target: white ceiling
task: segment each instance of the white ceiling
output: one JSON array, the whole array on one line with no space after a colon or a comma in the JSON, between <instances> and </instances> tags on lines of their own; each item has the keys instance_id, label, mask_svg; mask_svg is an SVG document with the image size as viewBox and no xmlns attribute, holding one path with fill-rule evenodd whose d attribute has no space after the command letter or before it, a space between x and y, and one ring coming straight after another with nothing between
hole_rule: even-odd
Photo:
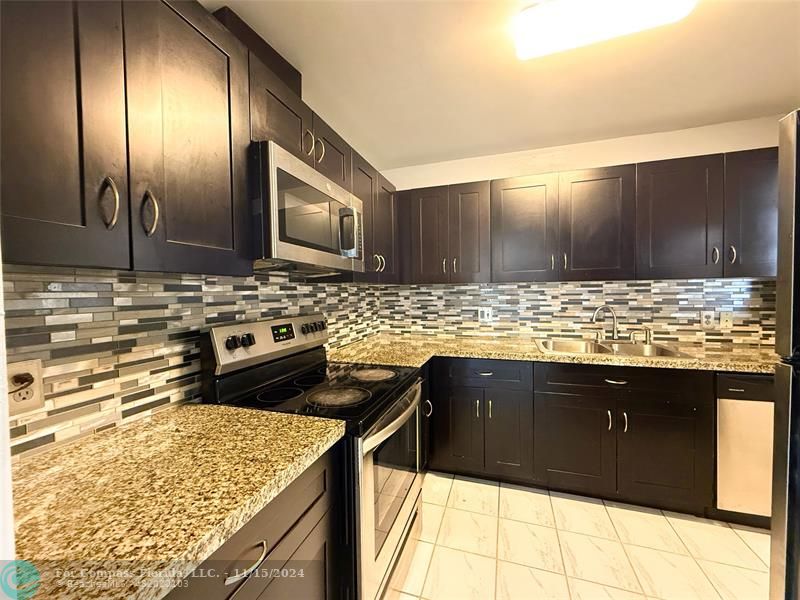
<instances>
[{"instance_id":1,"label":"white ceiling","mask_svg":"<svg viewBox=\"0 0 800 600\"><path fill-rule=\"evenodd\" d=\"M703 0L689 17L679 23L560 54L524 62L517 60L508 31L509 18L524 4L517 0L472 1L468 0L200 0L211 11L226 3L303 74L303 98L372 163L380 169L691 127L782 113L800 105L800 0Z\"/></svg>"}]
</instances>

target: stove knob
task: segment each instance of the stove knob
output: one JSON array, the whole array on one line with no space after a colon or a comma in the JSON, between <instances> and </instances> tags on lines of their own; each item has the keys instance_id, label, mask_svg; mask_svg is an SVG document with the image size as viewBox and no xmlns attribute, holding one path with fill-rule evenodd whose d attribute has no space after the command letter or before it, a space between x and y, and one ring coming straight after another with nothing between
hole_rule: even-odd
<instances>
[{"instance_id":1,"label":"stove knob","mask_svg":"<svg viewBox=\"0 0 800 600\"><path fill-rule=\"evenodd\" d=\"M320 330L324 330L326 329L326 325L324 321L320 321L318 324Z\"/></svg>"},{"instance_id":2,"label":"stove knob","mask_svg":"<svg viewBox=\"0 0 800 600\"><path fill-rule=\"evenodd\" d=\"M318 330L318 326L316 322L314 322L309 324L311 330L315 332Z\"/></svg>"},{"instance_id":3,"label":"stove knob","mask_svg":"<svg viewBox=\"0 0 800 600\"><path fill-rule=\"evenodd\" d=\"M303 324L301 327L301 331L303 334L307 334L310 333L310 329L308 324Z\"/></svg>"},{"instance_id":4,"label":"stove knob","mask_svg":"<svg viewBox=\"0 0 800 600\"><path fill-rule=\"evenodd\" d=\"M240 337L233 335L228 337L225 341L225 346L228 350L233 351L241 346Z\"/></svg>"},{"instance_id":5,"label":"stove knob","mask_svg":"<svg viewBox=\"0 0 800 600\"><path fill-rule=\"evenodd\" d=\"M241 345L244 347L249 347L255 344L256 340L254 334L250 333L246 333L241 336Z\"/></svg>"}]
</instances>

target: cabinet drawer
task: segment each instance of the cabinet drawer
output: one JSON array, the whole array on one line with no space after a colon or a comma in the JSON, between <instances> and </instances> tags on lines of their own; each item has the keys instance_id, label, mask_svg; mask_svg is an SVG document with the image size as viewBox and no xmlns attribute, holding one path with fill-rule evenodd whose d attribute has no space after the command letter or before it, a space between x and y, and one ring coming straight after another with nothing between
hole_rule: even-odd
<instances>
[{"instance_id":1,"label":"cabinet drawer","mask_svg":"<svg viewBox=\"0 0 800 600\"><path fill-rule=\"evenodd\" d=\"M727 374L717 374L717 397L721 398L755 400L774 402L774 377L769 375Z\"/></svg>"},{"instance_id":2,"label":"cabinet drawer","mask_svg":"<svg viewBox=\"0 0 800 600\"><path fill-rule=\"evenodd\" d=\"M612 394L630 390L643 391L659 391L667 388L673 392L686 390L696 394L703 394L709 398L713 398L713 374L709 372L652 368L646 367L624 367L597 365L585 365L550 363L535 363L535 391L574 394L590 393L594 395L607 393Z\"/></svg>"},{"instance_id":3,"label":"cabinet drawer","mask_svg":"<svg viewBox=\"0 0 800 600\"><path fill-rule=\"evenodd\" d=\"M263 565L272 560L274 552L281 541L308 518L314 518L313 526L328 510L331 505L334 486L335 465L342 462L334 457L341 449L337 446L320 458L265 507L243 526L194 571L207 574L213 572L216 576L188 576L181 585L170 593L169 600L186 600L203 597L211 600L227 598L236 591L237 598L256 598L269 583L268 579L261 577L251 577L225 586L225 579L231 574L240 573L257 562L262 553L267 554Z\"/></svg>"},{"instance_id":4,"label":"cabinet drawer","mask_svg":"<svg viewBox=\"0 0 800 600\"><path fill-rule=\"evenodd\" d=\"M443 359L441 365L444 369L447 378L460 385L475 387L531 390L533 386L533 364L529 362L480 359Z\"/></svg>"}]
</instances>

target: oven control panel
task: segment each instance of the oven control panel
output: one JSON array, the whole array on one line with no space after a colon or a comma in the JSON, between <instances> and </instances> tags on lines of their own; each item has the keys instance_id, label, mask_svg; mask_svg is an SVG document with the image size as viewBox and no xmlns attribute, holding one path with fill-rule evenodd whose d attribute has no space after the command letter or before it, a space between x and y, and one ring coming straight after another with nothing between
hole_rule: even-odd
<instances>
[{"instance_id":1,"label":"oven control panel","mask_svg":"<svg viewBox=\"0 0 800 600\"><path fill-rule=\"evenodd\" d=\"M216 362L215 374L221 374L246 367L255 365L311 348L322 346L328 339L327 324L323 315L315 314L214 327L209 332Z\"/></svg>"}]
</instances>

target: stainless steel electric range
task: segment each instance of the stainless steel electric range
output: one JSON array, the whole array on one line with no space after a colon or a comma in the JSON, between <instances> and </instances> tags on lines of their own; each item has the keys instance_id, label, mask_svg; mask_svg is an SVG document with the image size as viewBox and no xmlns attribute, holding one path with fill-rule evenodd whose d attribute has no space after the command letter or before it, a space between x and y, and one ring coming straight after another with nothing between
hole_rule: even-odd
<instances>
[{"instance_id":1,"label":"stainless steel electric range","mask_svg":"<svg viewBox=\"0 0 800 600\"><path fill-rule=\"evenodd\" d=\"M422 381L417 368L328 362L324 346L328 338L326 320L320 315L309 315L221 326L210 329L203 351L203 401L257 409L345 420L347 435L348 457L353 475L347 487L351 496L347 504L354 513L356 547L354 554L356 597L362 600L374 600L382 594L400 551L412 529L420 526L419 508L421 500L420 443Z\"/></svg>"}]
</instances>

